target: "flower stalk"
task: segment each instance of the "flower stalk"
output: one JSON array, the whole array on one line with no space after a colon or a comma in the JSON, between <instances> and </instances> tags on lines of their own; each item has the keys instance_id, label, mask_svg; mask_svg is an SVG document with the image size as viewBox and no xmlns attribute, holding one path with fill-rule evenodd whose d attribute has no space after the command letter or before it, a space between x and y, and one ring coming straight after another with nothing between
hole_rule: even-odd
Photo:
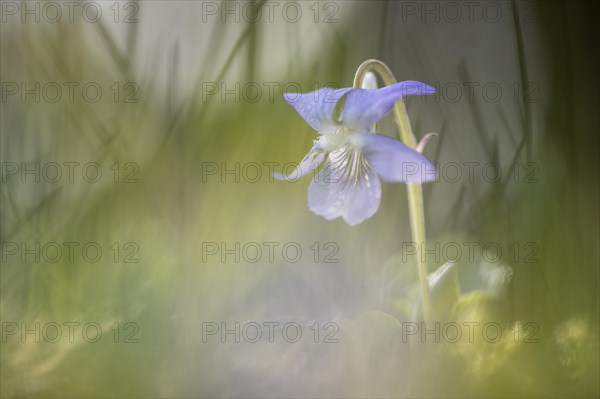
<instances>
[{"instance_id":1,"label":"flower stalk","mask_svg":"<svg viewBox=\"0 0 600 399\"><path fill-rule=\"evenodd\" d=\"M425 229L423 198L422 187L421 183L408 183L407 185L411 232L413 239L417 244L417 251L416 255L422 302L423 318L426 324L430 324L432 320L431 305L429 289L427 264L422 258L420 252L421 245L424 245L426 236ZM380 76L386 86L389 86L397 83L393 74L386 64L378 60L371 59L364 62L359 66L355 75L353 86L355 88L360 88L367 73L373 72ZM395 103L393 109L395 120L399 128L399 135L402 142L411 149L417 149L418 143L415 136L412 131L409 119L404 102L402 99Z\"/></svg>"}]
</instances>

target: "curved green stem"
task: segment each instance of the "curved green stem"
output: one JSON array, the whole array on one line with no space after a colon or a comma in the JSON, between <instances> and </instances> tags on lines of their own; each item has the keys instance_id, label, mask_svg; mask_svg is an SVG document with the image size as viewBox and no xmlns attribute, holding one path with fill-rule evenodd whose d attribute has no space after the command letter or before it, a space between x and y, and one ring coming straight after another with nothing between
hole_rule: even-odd
<instances>
[{"instance_id":1,"label":"curved green stem","mask_svg":"<svg viewBox=\"0 0 600 399\"><path fill-rule=\"evenodd\" d=\"M427 325L431 322L431 304L429 290L427 264L422 258L420 249L425 243L425 229L424 212L422 188L422 184L407 184L409 209L412 236L417 248L416 251L417 263L420 286L422 297L423 318ZM381 78L386 86L393 85L397 82L393 74L386 64L378 60L372 59L362 63L357 70L354 80L353 87L360 88L367 72L376 72ZM412 131L404 102L401 100L395 103L393 111L396 122L399 127L399 133L401 141L410 148L415 149L417 146L417 141Z\"/></svg>"}]
</instances>

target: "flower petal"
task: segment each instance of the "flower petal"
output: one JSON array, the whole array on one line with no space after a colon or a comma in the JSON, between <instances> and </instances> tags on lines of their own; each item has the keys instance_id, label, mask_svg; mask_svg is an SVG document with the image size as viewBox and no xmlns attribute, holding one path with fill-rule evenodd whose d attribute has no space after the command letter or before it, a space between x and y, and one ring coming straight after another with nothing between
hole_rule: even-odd
<instances>
[{"instance_id":1,"label":"flower petal","mask_svg":"<svg viewBox=\"0 0 600 399\"><path fill-rule=\"evenodd\" d=\"M308 206L310 210L328 220L334 219L340 216L350 225L356 225L373 216L379 207L381 196L381 189L379 180L375 172L368 165L360 152L354 151L339 150L329 154L329 158L319 173L309 186L308 201Z\"/></svg>"},{"instance_id":2,"label":"flower petal","mask_svg":"<svg viewBox=\"0 0 600 399\"><path fill-rule=\"evenodd\" d=\"M375 90L354 89L348 93L342 112L341 120L343 125L359 131L369 131L370 128L387 114L398 100L407 95L421 95L434 94L436 89L418 81L406 81Z\"/></svg>"},{"instance_id":3,"label":"flower petal","mask_svg":"<svg viewBox=\"0 0 600 399\"><path fill-rule=\"evenodd\" d=\"M342 96L352 89L351 88L333 89L327 87L303 94L289 93L284 94L284 98L288 103L294 107L297 111L311 127L321 134L333 134L340 125L334 120L334 112L336 105Z\"/></svg>"},{"instance_id":4,"label":"flower petal","mask_svg":"<svg viewBox=\"0 0 600 399\"><path fill-rule=\"evenodd\" d=\"M364 142L363 151L369 164L385 182L425 183L436 180L437 174L434 166L424 155L389 137L375 134L370 134L363 137Z\"/></svg>"},{"instance_id":5,"label":"flower petal","mask_svg":"<svg viewBox=\"0 0 600 399\"><path fill-rule=\"evenodd\" d=\"M277 172L273 173L273 177L278 180L292 181L296 181L318 167L321 163L325 155L322 151L317 151L317 143L306 155L303 159L294 170L294 171L286 175L278 173Z\"/></svg>"}]
</instances>

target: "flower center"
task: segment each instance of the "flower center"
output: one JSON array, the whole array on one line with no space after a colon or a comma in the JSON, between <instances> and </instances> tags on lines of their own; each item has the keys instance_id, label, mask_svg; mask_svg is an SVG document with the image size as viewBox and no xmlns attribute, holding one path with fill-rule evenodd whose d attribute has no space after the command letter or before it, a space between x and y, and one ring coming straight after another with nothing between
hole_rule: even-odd
<instances>
[{"instance_id":1,"label":"flower center","mask_svg":"<svg viewBox=\"0 0 600 399\"><path fill-rule=\"evenodd\" d=\"M363 138L364 134L352 130L342 125L334 134L324 135L319 138L320 147L324 152L328 153L345 148L356 151L362 149L363 145Z\"/></svg>"}]
</instances>

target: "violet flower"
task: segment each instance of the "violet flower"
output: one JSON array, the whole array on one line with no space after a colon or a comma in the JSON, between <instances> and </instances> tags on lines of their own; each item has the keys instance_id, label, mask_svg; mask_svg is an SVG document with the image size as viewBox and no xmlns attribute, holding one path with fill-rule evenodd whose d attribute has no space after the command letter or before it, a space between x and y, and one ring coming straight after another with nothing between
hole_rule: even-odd
<instances>
[{"instance_id":1,"label":"violet flower","mask_svg":"<svg viewBox=\"0 0 600 399\"><path fill-rule=\"evenodd\" d=\"M298 178L317 168L327 155L327 160L308 188L308 207L312 212L329 220L341 217L350 225L356 225L373 216L379 207L381 195L380 178L386 182L425 183L436 179L436 172L432 163L418 151L412 149L398 141L386 136L375 134L372 127L391 110L396 102L406 95L435 94L435 89L423 83L415 81L406 81L379 89L371 90L347 88L338 89L324 88L305 94L285 94L284 98L320 135L308 153L293 172L289 175L273 174L279 180L289 180L292 176Z\"/></svg>"}]
</instances>

